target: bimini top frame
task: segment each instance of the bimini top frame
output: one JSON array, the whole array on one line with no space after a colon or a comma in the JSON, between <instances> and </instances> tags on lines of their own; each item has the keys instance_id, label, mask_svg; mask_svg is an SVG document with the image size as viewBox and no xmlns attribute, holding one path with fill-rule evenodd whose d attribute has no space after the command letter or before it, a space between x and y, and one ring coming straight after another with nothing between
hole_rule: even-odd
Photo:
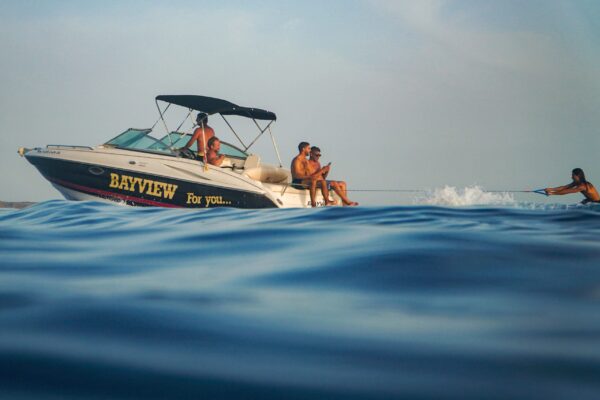
<instances>
[{"instance_id":1,"label":"bimini top frame","mask_svg":"<svg viewBox=\"0 0 600 400\"><path fill-rule=\"evenodd\" d=\"M156 97L156 101L162 101L209 114L234 115L250 118L257 120L265 120L272 121L276 120L276 115L272 112L256 108L242 107L225 100L210 97L193 95L160 95Z\"/></svg>"},{"instance_id":2,"label":"bimini top frame","mask_svg":"<svg viewBox=\"0 0 600 400\"><path fill-rule=\"evenodd\" d=\"M156 104L161 118L168 135L169 130L164 119L164 114L168 109L171 104L173 104L188 108L189 112L179 126L180 127L191 114L193 110L205 113L209 115L216 114L220 115L242 145L246 151L268 130L281 167L282 165L280 154L273 134L271 130L271 125L276 119L275 113L262 109L239 106L228 101L212 97L193 95L160 95L155 98ZM260 132L247 146L242 140L225 117L227 115L236 115L252 119ZM161 109L157 101L162 101L168 103L164 110ZM257 120L269 121L265 128L261 127ZM171 139L169 134L169 141Z\"/></svg>"}]
</instances>

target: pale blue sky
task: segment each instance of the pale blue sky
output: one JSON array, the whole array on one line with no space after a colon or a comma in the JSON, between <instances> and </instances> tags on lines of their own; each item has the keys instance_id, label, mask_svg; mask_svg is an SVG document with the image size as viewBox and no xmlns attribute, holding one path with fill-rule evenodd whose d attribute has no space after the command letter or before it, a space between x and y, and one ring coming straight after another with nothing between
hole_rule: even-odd
<instances>
[{"instance_id":1,"label":"pale blue sky","mask_svg":"<svg viewBox=\"0 0 600 400\"><path fill-rule=\"evenodd\" d=\"M333 174L356 188L427 188L478 184L490 189L520 189L566 183L572 167L583 167L592 182L600 182L600 138L600 1L446 1L442 0L366 1L259 1L177 1L163 2L141 1L88 2L72 1L0 1L0 110L1 150L0 199L41 201L61 196L16 151L19 146L35 147L54 143L92 145L101 143L129 127L150 127L155 119L154 97L159 94L204 94L275 111L279 117L275 129L284 159L289 160L301 139L320 145L327 161L333 161ZM406 197L361 196L367 204L408 202ZM275 160L268 140L257 148L265 159ZM215 121L218 135L233 142L226 129ZM238 122L247 138L253 133Z\"/></svg>"}]
</instances>

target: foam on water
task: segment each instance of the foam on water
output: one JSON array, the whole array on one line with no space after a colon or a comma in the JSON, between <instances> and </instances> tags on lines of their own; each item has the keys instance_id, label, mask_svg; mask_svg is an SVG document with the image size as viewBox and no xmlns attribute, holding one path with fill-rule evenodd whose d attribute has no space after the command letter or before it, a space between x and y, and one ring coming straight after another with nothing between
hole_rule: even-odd
<instances>
[{"instance_id":1,"label":"foam on water","mask_svg":"<svg viewBox=\"0 0 600 400\"><path fill-rule=\"evenodd\" d=\"M422 197L417 197L414 204L421 204L456 207L459 206L511 206L516 204L513 195L507 192L499 193L495 193L487 192L478 186L474 186L462 188L458 188L447 185L443 187L434 189Z\"/></svg>"}]
</instances>

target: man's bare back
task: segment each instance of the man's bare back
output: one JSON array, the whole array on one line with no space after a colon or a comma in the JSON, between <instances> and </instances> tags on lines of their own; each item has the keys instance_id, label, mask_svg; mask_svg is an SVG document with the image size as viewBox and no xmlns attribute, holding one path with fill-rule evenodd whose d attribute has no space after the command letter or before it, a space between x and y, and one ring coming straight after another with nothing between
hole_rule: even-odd
<instances>
[{"instance_id":1,"label":"man's bare back","mask_svg":"<svg viewBox=\"0 0 600 400\"><path fill-rule=\"evenodd\" d=\"M208 114L201 112L196 116L196 123L197 127L194 131L191 138L184 147L189 149L195 142L197 145L197 151L200 156L204 156L206 150L207 144L210 139L215 136L215 132L211 127L207 125L208 121Z\"/></svg>"},{"instance_id":2,"label":"man's bare back","mask_svg":"<svg viewBox=\"0 0 600 400\"><path fill-rule=\"evenodd\" d=\"M210 126L206 125L204 128L200 127L196 128L192 136L188 142L184 147L188 148L196 142L197 144L198 154L204 155L205 151L205 146L203 140L203 129L204 131L204 139L207 143L213 137L215 137L215 132Z\"/></svg>"},{"instance_id":3,"label":"man's bare back","mask_svg":"<svg viewBox=\"0 0 600 400\"><path fill-rule=\"evenodd\" d=\"M310 167L305 155L299 154L293 159L291 167L291 171L293 179L298 179L303 182L309 180L310 174L311 176Z\"/></svg>"}]
</instances>

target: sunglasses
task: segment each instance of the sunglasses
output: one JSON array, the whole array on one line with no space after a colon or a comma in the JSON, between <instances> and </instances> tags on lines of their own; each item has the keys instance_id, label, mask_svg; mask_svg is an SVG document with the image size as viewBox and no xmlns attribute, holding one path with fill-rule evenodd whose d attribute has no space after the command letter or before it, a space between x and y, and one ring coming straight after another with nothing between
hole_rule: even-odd
<instances>
[{"instance_id":1,"label":"sunglasses","mask_svg":"<svg viewBox=\"0 0 600 400\"><path fill-rule=\"evenodd\" d=\"M313 156L317 157L321 157L321 155L319 152L318 154L314 153L313 152Z\"/></svg>"}]
</instances>

